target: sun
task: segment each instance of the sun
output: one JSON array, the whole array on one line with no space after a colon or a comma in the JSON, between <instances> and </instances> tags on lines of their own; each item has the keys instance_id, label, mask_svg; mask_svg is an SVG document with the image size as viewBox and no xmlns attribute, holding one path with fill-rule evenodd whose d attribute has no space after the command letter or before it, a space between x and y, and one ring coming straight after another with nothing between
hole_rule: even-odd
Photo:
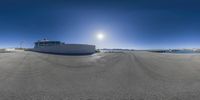
<instances>
[{"instance_id":1,"label":"sun","mask_svg":"<svg viewBox=\"0 0 200 100\"><path fill-rule=\"evenodd\" d=\"M100 33L97 33L97 38L98 40L102 40L106 37L105 36L102 32L98 32Z\"/></svg>"}]
</instances>

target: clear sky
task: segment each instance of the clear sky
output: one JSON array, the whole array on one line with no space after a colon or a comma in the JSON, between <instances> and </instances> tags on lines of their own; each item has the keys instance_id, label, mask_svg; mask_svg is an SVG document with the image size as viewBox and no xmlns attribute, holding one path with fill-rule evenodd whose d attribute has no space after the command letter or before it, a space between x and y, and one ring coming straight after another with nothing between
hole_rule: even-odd
<instances>
[{"instance_id":1,"label":"clear sky","mask_svg":"<svg viewBox=\"0 0 200 100\"><path fill-rule=\"evenodd\" d=\"M45 38L52 40L59 40L68 43L73 43L94 44L101 48L122 48L145 49L154 49L177 48L200 48L200 0L73 0L69 1L65 0L0 0L0 48L11 47L19 47L21 41L24 47L33 47L33 42ZM96 33L100 31L104 33L105 39L99 41L96 37Z\"/></svg>"}]
</instances>

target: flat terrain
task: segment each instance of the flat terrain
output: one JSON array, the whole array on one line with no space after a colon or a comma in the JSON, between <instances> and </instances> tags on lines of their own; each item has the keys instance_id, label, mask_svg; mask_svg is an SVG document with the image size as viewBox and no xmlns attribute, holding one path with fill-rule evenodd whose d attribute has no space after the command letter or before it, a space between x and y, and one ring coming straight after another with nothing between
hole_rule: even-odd
<instances>
[{"instance_id":1,"label":"flat terrain","mask_svg":"<svg viewBox=\"0 0 200 100\"><path fill-rule=\"evenodd\" d=\"M46 54L24 51L16 51L18 52L4 53L0 53L0 100L200 100L200 55L196 54L187 54L183 55L177 54L162 54L136 51L127 53L102 53L86 56L74 56L56 55Z\"/></svg>"}]
</instances>

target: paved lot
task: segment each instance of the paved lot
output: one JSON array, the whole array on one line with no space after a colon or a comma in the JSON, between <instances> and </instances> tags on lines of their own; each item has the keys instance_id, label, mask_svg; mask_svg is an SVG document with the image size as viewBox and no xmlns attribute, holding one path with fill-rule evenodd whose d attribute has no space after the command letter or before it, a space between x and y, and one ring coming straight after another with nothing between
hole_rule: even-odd
<instances>
[{"instance_id":1,"label":"paved lot","mask_svg":"<svg viewBox=\"0 0 200 100\"><path fill-rule=\"evenodd\" d=\"M183 55L167 54L160 54L136 51L129 53L103 53L87 56L71 56L55 55L21 51L9 53L0 53L0 100L200 100L200 55L190 54Z\"/></svg>"}]
</instances>

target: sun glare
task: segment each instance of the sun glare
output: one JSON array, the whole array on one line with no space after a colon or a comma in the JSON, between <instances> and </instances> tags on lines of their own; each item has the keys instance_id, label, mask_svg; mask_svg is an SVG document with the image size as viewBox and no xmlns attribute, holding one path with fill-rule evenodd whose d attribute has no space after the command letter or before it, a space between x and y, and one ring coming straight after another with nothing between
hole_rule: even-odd
<instances>
[{"instance_id":1,"label":"sun glare","mask_svg":"<svg viewBox=\"0 0 200 100\"><path fill-rule=\"evenodd\" d=\"M103 40L105 38L104 34L100 32L101 33L97 33L97 39L99 40Z\"/></svg>"}]
</instances>

